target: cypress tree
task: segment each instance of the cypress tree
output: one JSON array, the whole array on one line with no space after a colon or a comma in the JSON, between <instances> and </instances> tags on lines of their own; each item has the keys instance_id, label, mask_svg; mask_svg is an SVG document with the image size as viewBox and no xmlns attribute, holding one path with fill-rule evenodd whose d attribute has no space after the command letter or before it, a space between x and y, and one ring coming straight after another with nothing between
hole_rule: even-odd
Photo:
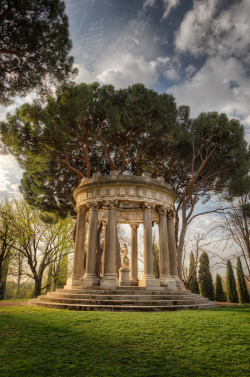
<instances>
[{"instance_id":1,"label":"cypress tree","mask_svg":"<svg viewBox=\"0 0 250 377\"><path fill-rule=\"evenodd\" d=\"M225 299L225 294L223 290L222 280L221 276L217 273L216 275L215 290L215 300L221 302L227 301Z\"/></svg>"},{"instance_id":2,"label":"cypress tree","mask_svg":"<svg viewBox=\"0 0 250 377\"><path fill-rule=\"evenodd\" d=\"M199 294L199 287L197 279L196 267L195 262L193 251L191 251L190 258L190 262L188 279L187 286L189 290L191 290L192 293Z\"/></svg>"},{"instance_id":3,"label":"cypress tree","mask_svg":"<svg viewBox=\"0 0 250 377\"><path fill-rule=\"evenodd\" d=\"M226 280L227 298L227 302L238 303L238 294L237 294L235 278L233 272L232 265L229 259L227 262L227 271Z\"/></svg>"},{"instance_id":4,"label":"cypress tree","mask_svg":"<svg viewBox=\"0 0 250 377\"><path fill-rule=\"evenodd\" d=\"M238 290L239 302L242 303L249 303L250 301L245 279L241 262L240 258L238 256L237 261L237 274L238 286Z\"/></svg>"},{"instance_id":5,"label":"cypress tree","mask_svg":"<svg viewBox=\"0 0 250 377\"><path fill-rule=\"evenodd\" d=\"M214 300L214 292L212 276L210 272L209 265L209 260L208 255L204 252L203 252L200 257L199 262L200 262L199 271L199 277L200 293L202 297L205 297L212 301Z\"/></svg>"}]
</instances>

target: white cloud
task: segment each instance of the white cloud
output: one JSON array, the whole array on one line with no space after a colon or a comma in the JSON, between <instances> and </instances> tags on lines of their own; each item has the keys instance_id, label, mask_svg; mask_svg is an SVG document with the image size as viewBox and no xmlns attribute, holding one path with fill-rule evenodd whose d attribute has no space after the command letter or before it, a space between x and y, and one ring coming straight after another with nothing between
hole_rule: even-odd
<instances>
[{"instance_id":1,"label":"white cloud","mask_svg":"<svg viewBox=\"0 0 250 377\"><path fill-rule=\"evenodd\" d=\"M97 79L103 84L112 84L117 87L125 87L139 82L149 86L153 84L157 81L159 74L157 69L161 62L151 60L147 62L144 57L140 56L135 56L131 54L124 54L126 55L117 58L117 60L106 65L102 72L97 75Z\"/></svg>"},{"instance_id":2,"label":"white cloud","mask_svg":"<svg viewBox=\"0 0 250 377\"><path fill-rule=\"evenodd\" d=\"M249 18L250 12L250 4L249 0L242 0L228 8L219 11L220 2L217 0L208 0L202 1L194 0L193 7L186 15L179 29L176 34L175 44L178 51L190 53L197 57L203 55L214 56L220 56L226 58L233 56L238 57L245 63L250 63L250 59L249 55L250 49L250 38L249 40L250 30Z\"/></svg>"},{"instance_id":3,"label":"white cloud","mask_svg":"<svg viewBox=\"0 0 250 377\"><path fill-rule=\"evenodd\" d=\"M163 0L164 5L165 9L165 11L163 15L163 19L166 19L171 11L171 10L175 8L179 5L180 5L180 0Z\"/></svg>"},{"instance_id":4,"label":"white cloud","mask_svg":"<svg viewBox=\"0 0 250 377\"><path fill-rule=\"evenodd\" d=\"M1 155L0 158L1 163L0 166L0 200L4 200L5 197L20 197L21 195L19 191L18 190L18 186L20 185L20 181L22 177L23 171L19 166L14 156L10 155Z\"/></svg>"},{"instance_id":5,"label":"white cloud","mask_svg":"<svg viewBox=\"0 0 250 377\"><path fill-rule=\"evenodd\" d=\"M175 8L179 5L180 5L180 0L162 0L164 7L164 13L162 17L164 19L166 19L171 11L171 10ZM143 8L150 7L151 7L155 6L156 2L156 0L148 0L143 4Z\"/></svg>"},{"instance_id":6,"label":"white cloud","mask_svg":"<svg viewBox=\"0 0 250 377\"><path fill-rule=\"evenodd\" d=\"M188 79L179 85L175 85L167 90L174 95L179 105L184 104L189 105L191 110L191 116L196 117L199 113L211 111L225 112L230 117L239 118L243 124L250 127L250 111L249 107L250 99L250 79L246 76L243 64L234 58L224 59L220 57L216 58L209 58L205 64L193 77ZM250 142L250 133L246 137L248 142Z\"/></svg>"}]
</instances>

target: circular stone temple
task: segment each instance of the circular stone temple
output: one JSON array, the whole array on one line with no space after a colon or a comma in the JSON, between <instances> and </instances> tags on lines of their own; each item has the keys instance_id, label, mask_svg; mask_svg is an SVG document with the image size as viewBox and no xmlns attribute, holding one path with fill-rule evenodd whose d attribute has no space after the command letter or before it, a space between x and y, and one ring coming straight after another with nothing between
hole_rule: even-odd
<instances>
[{"instance_id":1,"label":"circular stone temple","mask_svg":"<svg viewBox=\"0 0 250 377\"><path fill-rule=\"evenodd\" d=\"M117 228L117 224L129 224L131 228L131 265L127 270L130 274L127 285L154 288L163 286L177 290L181 290L181 285L177 273L177 267L174 225L174 203L177 197L170 185L166 184L163 178L152 179L150 174L145 173L141 176L120 175L115 171L111 171L109 176L102 176L98 173L94 173L92 178L84 178L74 192L74 198L76 203L77 219L73 265L71 277L67 281L66 288L85 287L92 287L99 286L104 289L115 289L119 285L115 271ZM102 222L104 227L104 245L102 269L102 275L99 279L95 273L98 222ZM159 259L160 279L155 279L153 265L152 226L155 221L159 227ZM139 224L143 224L144 234L143 240L144 246L144 274L138 281L138 251L137 232ZM88 229L86 268L84 272L86 220L89 224Z\"/></svg>"}]
</instances>

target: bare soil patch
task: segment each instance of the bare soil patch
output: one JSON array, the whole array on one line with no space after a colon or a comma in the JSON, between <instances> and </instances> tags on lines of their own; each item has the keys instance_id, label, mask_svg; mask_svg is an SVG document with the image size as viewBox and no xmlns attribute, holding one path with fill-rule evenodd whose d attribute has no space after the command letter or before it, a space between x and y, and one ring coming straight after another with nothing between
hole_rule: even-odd
<instances>
[{"instance_id":1,"label":"bare soil patch","mask_svg":"<svg viewBox=\"0 0 250 377\"><path fill-rule=\"evenodd\" d=\"M28 306L28 301L18 300L14 301L10 300L0 300L0 307L3 306L19 306L17 307L24 306Z\"/></svg>"}]
</instances>

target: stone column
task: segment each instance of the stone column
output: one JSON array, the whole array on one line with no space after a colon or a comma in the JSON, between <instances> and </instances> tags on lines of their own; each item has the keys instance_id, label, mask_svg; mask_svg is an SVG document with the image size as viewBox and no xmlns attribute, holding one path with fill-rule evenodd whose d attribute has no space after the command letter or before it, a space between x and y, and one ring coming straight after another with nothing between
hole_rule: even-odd
<instances>
[{"instance_id":1,"label":"stone column","mask_svg":"<svg viewBox=\"0 0 250 377\"><path fill-rule=\"evenodd\" d=\"M86 286L95 286L99 285L99 280L96 276L95 272L96 260L97 238L98 216L98 207L99 207L97 202L89 202L87 204L90 209L89 230L88 240L87 251L86 270L83 279L83 285Z\"/></svg>"},{"instance_id":2,"label":"stone column","mask_svg":"<svg viewBox=\"0 0 250 377\"><path fill-rule=\"evenodd\" d=\"M131 230L131 264L130 281L130 285L133 286L138 286L138 245L137 234L138 224L130 224Z\"/></svg>"},{"instance_id":3,"label":"stone column","mask_svg":"<svg viewBox=\"0 0 250 377\"><path fill-rule=\"evenodd\" d=\"M107 250L107 222L105 221L103 221L104 235L103 253L102 262L102 276L104 276L104 269L105 261L105 257Z\"/></svg>"},{"instance_id":4,"label":"stone column","mask_svg":"<svg viewBox=\"0 0 250 377\"><path fill-rule=\"evenodd\" d=\"M159 280L155 278L153 268L153 256L152 233L152 210L153 206L149 203L145 203L144 206L144 262L144 274L142 278L139 282L139 286L144 287L158 287L161 285L160 284Z\"/></svg>"},{"instance_id":5,"label":"stone column","mask_svg":"<svg viewBox=\"0 0 250 377\"><path fill-rule=\"evenodd\" d=\"M103 288L112 289L116 289L118 283L115 271L116 255L116 240L117 234L116 213L117 201L112 201L108 203L108 219L107 238L105 254L104 263L104 273L101 279L100 286Z\"/></svg>"},{"instance_id":6,"label":"stone column","mask_svg":"<svg viewBox=\"0 0 250 377\"><path fill-rule=\"evenodd\" d=\"M167 280L169 288L181 290L181 284L180 280L178 276L177 267L176 243L175 239L174 218L174 211L172 210L168 212L168 224L167 229L168 227L168 241L170 257L170 276Z\"/></svg>"},{"instance_id":7,"label":"stone column","mask_svg":"<svg viewBox=\"0 0 250 377\"><path fill-rule=\"evenodd\" d=\"M86 209L84 206L83 208L77 209L77 213L76 228L74 242L74 252L72 272L71 277L67 279L66 285L68 289L69 288L77 286L81 286L81 281L83 276L84 270L85 245L86 222Z\"/></svg>"},{"instance_id":8,"label":"stone column","mask_svg":"<svg viewBox=\"0 0 250 377\"><path fill-rule=\"evenodd\" d=\"M168 241L167 215L167 208L162 206L159 210L159 260L160 278L160 282L161 286L167 286L167 279L170 275L170 257Z\"/></svg>"}]
</instances>

